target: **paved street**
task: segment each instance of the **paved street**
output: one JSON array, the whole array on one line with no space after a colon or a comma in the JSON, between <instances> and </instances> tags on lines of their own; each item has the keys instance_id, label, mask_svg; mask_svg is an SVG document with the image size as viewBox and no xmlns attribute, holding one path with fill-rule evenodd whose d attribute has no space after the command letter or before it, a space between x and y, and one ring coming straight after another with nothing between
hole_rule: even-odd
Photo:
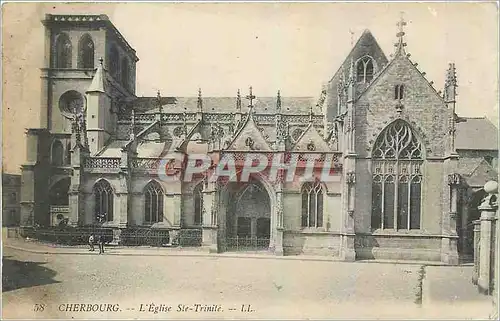
<instances>
[{"instance_id":1,"label":"paved street","mask_svg":"<svg viewBox=\"0 0 500 321\"><path fill-rule=\"evenodd\" d=\"M441 306L437 297L429 303L421 289L421 265L376 263L353 263L247 258L192 256L129 256L113 255L41 254L17 250L6 247L4 251L3 296L3 318L12 318L185 318L381 318L464 317L487 318L490 312L487 297L477 297L452 305L445 303ZM71 303L100 304L110 304L108 312L78 312L62 311ZM35 304L44 304L43 311L33 312ZM218 312L205 312L214 305L221 305ZM164 311L156 313L147 312L155 307ZM428 307L421 305L423 294ZM191 306L192 311L178 312Z\"/></svg>"}]
</instances>

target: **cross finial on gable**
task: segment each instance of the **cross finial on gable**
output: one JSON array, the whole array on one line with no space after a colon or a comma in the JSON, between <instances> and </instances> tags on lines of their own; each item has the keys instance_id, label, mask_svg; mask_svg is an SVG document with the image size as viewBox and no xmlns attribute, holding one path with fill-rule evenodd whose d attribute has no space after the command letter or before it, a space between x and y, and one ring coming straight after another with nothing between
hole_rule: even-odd
<instances>
[{"instance_id":1,"label":"cross finial on gable","mask_svg":"<svg viewBox=\"0 0 500 321\"><path fill-rule=\"evenodd\" d=\"M103 63L103 58L101 57L100 56L99 61L99 62L102 67Z\"/></svg>"},{"instance_id":2,"label":"cross finial on gable","mask_svg":"<svg viewBox=\"0 0 500 321\"><path fill-rule=\"evenodd\" d=\"M350 29L349 28L350 35L351 47L354 45L354 32Z\"/></svg>"},{"instance_id":3,"label":"cross finial on gable","mask_svg":"<svg viewBox=\"0 0 500 321\"><path fill-rule=\"evenodd\" d=\"M256 97L253 94L252 86L250 86L249 89L249 95L248 95L245 97L249 100L249 104L250 103L248 107L251 109L255 106L253 106L253 101Z\"/></svg>"},{"instance_id":4,"label":"cross finial on gable","mask_svg":"<svg viewBox=\"0 0 500 321\"><path fill-rule=\"evenodd\" d=\"M404 28L407 24L407 23L404 19L404 14L403 10L400 14L400 19L398 23L397 24L399 31L397 34L398 41L395 45L396 49L396 53L403 52L404 54L404 48L406 45L406 43L404 43L404 34L405 36Z\"/></svg>"}]
</instances>

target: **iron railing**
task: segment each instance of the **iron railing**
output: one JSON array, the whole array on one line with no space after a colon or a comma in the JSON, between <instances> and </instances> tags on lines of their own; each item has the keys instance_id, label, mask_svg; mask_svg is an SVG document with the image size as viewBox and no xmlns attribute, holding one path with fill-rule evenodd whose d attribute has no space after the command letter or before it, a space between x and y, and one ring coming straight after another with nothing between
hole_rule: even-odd
<instances>
[{"instance_id":1,"label":"iron railing","mask_svg":"<svg viewBox=\"0 0 500 321\"><path fill-rule=\"evenodd\" d=\"M244 251L260 250L264 250L268 248L270 240L269 238L247 237L241 237L237 236L232 238L226 238L226 245L229 250Z\"/></svg>"},{"instance_id":2,"label":"iron railing","mask_svg":"<svg viewBox=\"0 0 500 321\"><path fill-rule=\"evenodd\" d=\"M121 229L119 235L120 245L127 246L153 246L157 247L168 246L196 247L201 246L202 240L202 236L201 229L182 229L178 230L166 229L159 229L143 227L129 227L131 228ZM28 237L32 239L58 244L73 245L79 245L88 244L89 236L94 233L95 239L94 243L97 243L97 236L103 235L106 244L112 242L114 233L113 228L105 228L98 226L87 226L83 227L42 227L20 228L20 236L24 238Z\"/></svg>"}]
</instances>

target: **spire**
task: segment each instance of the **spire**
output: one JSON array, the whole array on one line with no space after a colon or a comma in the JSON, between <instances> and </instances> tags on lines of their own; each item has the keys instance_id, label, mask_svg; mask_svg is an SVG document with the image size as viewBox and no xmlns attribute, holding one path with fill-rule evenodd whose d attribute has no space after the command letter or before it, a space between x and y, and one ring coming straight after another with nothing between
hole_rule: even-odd
<instances>
[{"instance_id":1,"label":"spire","mask_svg":"<svg viewBox=\"0 0 500 321\"><path fill-rule=\"evenodd\" d=\"M312 123L313 119L313 107L314 106L310 105L309 116L309 122Z\"/></svg>"},{"instance_id":2,"label":"spire","mask_svg":"<svg viewBox=\"0 0 500 321\"><path fill-rule=\"evenodd\" d=\"M449 67L447 71L446 76L444 92L444 99L447 101L454 101L456 97L457 93L456 94L457 80L455 64L453 63L449 63Z\"/></svg>"},{"instance_id":3,"label":"spire","mask_svg":"<svg viewBox=\"0 0 500 321\"><path fill-rule=\"evenodd\" d=\"M238 89L237 94L236 107L238 112L241 112L241 98L240 89Z\"/></svg>"},{"instance_id":4,"label":"spire","mask_svg":"<svg viewBox=\"0 0 500 321\"><path fill-rule=\"evenodd\" d=\"M248 105L250 112L253 112L253 100L257 97L253 95L252 85L251 87L250 85L249 90L249 95L246 96L246 97L249 101L249 105Z\"/></svg>"},{"instance_id":5,"label":"spire","mask_svg":"<svg viewBox=\"0 0 500 321\"><path fill-rule=\"evenodd\" d=\"M406 44L404 41L404 34L405 36L404 28L407 24L403 16L403 12L401 12L401 15L400 20L397 24L398 28L399 28L399 32L397 33L398 41L395 45L396 49L396 55L399 54L405 54L404 46L405 48Z\"/></svg>"},{"instance_id":6,"label":"spire","mask_svg":"<svg viewBox=\"0 0 500 321\"><path fill-rule=\"evenodd\" d=\"M87 93L92 92L98 92L105 93L105 80L103 62L102 56L99 60L99 62L100 62L92 81L91 84L87 90Z\"/></svg>"},{"instance_id":7,"label":"spire","mask_svg":"<svg viewBox=\"0 0 500 321\"><path fill-rule=\"evenodd\" d=\"M278 90L277 95L276 109L279 114L281 112L281 108L282 104L281 99L280 90Z\"/></svg>"},{"instance_id":8,"label":"spire","mask_svg":"<svg viewBox=\"0 0 500 321\"><path fill-rule=\"evenodd\" d=\"M353 84L355 81L355 66L353 57L351 56L350 62L350 66L348 82L349 84Z\"/></svg>"},{"instance_id":9,"label":"spire","mask_svg":"<svg viewBox=\"0 0 500 321\"><path fill-rule=\"evenodd\" d=\"M445 83L445 87L453 86L457 87L457 81L455 64L453 63L449 63L449 69L448 67Z\"/></svg>"},{"instance_id":10,"label":"spire","mask_svg":"<svg viewBox=\"0 0 500 321\"><path fill-rule=\"evenodd\" d=\"M202 112L203 108L202 92L200 87L199 89L198 92L197 106L197 110L198 112Z\"/></svg>"}]
</instances>

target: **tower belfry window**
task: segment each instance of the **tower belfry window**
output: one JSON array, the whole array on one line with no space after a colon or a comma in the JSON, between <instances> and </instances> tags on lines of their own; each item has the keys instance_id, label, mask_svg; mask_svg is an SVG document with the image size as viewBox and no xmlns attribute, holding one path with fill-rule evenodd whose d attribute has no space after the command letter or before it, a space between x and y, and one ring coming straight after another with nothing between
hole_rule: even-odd
<instances>
[{"instance_id":1,"label":"tower belfry window","mask_svg":"<svg viewBox=\"0 0 500 321\"><path fill-rule=\"evenodd\" d=\"M90 35L86 34L81 37L79 44L79 54L78 67L81 68L94 68L94 44Z\"/></svg>"},{"instance_id":2,"label":"tower belfry window","mask_svg":"<svg viewBox=\"0 0 500 321\"><path fill-rule=\"evenodd\" d=\"M399 100L403 99L404 97L404 86L403 84L399 84L395 86L395 94L394 99Z\"/></svg>"},{"instance_id":3,"label":"tower belfry window","mask_svg":"<svg viewBox=\"0 0 500 321\"><path fill-rule=\"evenodd\" d=\"M56 50L55 61L55 68L72 68L72 45L70 40L67 34L63 33L57 37L55 49Z\"/></svg>"},{"instance_id":4,"label":"tower belfry window","mask_svg":"<svg viewBox=\"0 0 500 321\"><path fill-rule=\"evenodd\" d=\"M357 64L356 68L357 80L358 83L366 83L370 82L373 78L374 73L374 69L373 60L369 57L364 57L358 61Z\"/></svg>"}]
</instances>

